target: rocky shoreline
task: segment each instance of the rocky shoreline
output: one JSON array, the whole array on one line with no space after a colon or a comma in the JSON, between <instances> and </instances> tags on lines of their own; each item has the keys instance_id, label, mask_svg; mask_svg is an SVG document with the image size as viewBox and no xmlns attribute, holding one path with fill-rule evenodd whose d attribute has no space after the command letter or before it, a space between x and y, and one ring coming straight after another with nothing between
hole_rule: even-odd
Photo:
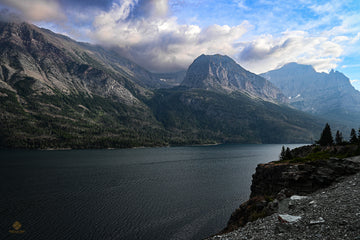
<instances>
[{"instance_id":1,"label":"rocky shoreline","mask_svg":"<svg viewBox=\"0 0 360 240\"><path fill-rule=\"evenodd\" d=\"M226 228L219 234L207 239L218 240L267 239L360 239L360 201L356 201L360 198L360 156L355 157L322 159L306 162L274 162L258 165L256 172L253 176L250 199L241 205L232 215Z\"/></svg>"}]
</instances>

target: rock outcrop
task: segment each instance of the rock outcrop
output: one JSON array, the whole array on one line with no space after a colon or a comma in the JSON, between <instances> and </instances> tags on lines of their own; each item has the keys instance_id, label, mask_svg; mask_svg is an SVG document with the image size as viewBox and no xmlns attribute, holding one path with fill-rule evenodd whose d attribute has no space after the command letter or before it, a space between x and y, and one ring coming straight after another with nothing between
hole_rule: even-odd
<instances>
[{"instance_id":1,"label":"rock outcrop","mask_svg":"<svg viewBox=\"0 0 360 240\"><path fill-rule=\"evenodd\" d=\"M360 170L360 164L344 159L331 158L327 160L318 160L307 163L275 163L275 162L257 165L256 172L253 176L251 188L251 197L266 195L270 195L273 196L286 188L289 194L308 194L322 188L327 187L340 177L356 173Z\"/></svg>"},{"instance_id":2,"label":"rock outcrop","mask_svg":"<svg viewBox=\"0 0 360 240\"><path fill-rule=\"evenodd\" d=\"M295 195L284 199L278 202L277 213L271 215L266 217L257 219L256 221L250 222L243 227L225 234L215 236L209 239L216 240L264 240L262 239L273 240L304 239L304 240L325 239L331 240L336 239L349 240L360 239L360 222L359 218L360 214L360 202L356 200L360 198L360 173L358 173L347 177L343 177L327 188L319 190L311 194L304 196ZM360 157L356 157L348 160L359 162Z\"/></svg>"},{"instance_id":3,"label":"rock outcrop","mask_svg":"<svg viewBox=\"0 0 360 240\"><path fill-rule=\"evenodd\" d=\"M249 222L271 215L279 210L279 203L283 200L293 195L304 195L309 194L321 189L328 187L340 178L360 172L360 162L345 158L341 159L337 158L331 158L329 159L321 159L305 162L272 162L265 164L259 164L256 169L252 182L250 199L239 207L231 216L226 227L221 233L230 232L244 226ZM315 146L307 146L292 151L300 155L310 151Z\"/></svg>"}]
</instances>

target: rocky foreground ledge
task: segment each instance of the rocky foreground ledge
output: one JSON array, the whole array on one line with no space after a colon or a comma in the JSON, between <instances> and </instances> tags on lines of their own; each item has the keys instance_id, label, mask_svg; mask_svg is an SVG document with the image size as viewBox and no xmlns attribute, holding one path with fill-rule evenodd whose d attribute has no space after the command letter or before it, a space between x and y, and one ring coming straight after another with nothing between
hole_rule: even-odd
<instances>
[{"instance_id":1,"label":"rocky foreground ledge","mask_svg":"<svg viewBox=\"0 0 360 240\"><path fill-rule=\"evenodd\" d=\"M259 164L253 177L251 198L240 206L232 215L227 226L221 233L210 238L211 240L280 239L322 239L356 239L360 240L360 156L355 157L322 159L306 162L274 162L266 164Z\"/></svg>"}]
</instances>

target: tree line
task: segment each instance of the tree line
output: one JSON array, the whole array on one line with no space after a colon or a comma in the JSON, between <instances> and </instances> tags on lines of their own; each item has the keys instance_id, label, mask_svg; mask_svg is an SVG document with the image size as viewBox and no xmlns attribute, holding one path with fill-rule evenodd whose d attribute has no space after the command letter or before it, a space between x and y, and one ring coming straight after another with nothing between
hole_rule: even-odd
<instances>
[{"instance_id":1,"label":"tree line","mask_svg":"<svg viewBox=\"0 0 360 240\"><path fill-rule=\"evenodd\" d=\"M341 133L338 129L335 136L335 142L334 140L331 131L330 125L327 122L322 132L320 138L316 143L320 145L321 146L330 146L336 144L336 145L355 144L360 144L360 127L357 134L356 130L353 128L351 129L350 138L349 136L349 141L345 141Z\"/></svg>"},{"instance_id":2,"label":"tree line","mask_svg":"<svg viewBox=\"0 0 360 240\"><path fill-rule=\"evenodd\" d=\"M335 136L335 139L333 138L330 126L327 122L322 132L319 140L314 143L321 145L319 146L324 146L341 145L356 144L360 145L360 127L358 131L358 133L353 127L351 130L349 141L344 140L342 133L338 129ZM280 155L280 160L288 160L292 159L293 155L292 157L291 151L289 147L285 148L285 146L282 146L282 149Z\"/></svg>"}]
</instances>

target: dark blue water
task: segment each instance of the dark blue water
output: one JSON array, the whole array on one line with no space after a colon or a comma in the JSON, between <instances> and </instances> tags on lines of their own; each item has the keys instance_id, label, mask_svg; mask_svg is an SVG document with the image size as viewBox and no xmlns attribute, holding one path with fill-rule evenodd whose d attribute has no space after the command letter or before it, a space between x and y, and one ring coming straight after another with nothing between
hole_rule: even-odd
<instances>
[{"instance_id":1,"label":"dark blue water","mask_svg":"<svg viewBox=\"0 0 360 240\"><path fill-rule=\"evenodd\" d=\"M251 177L258 163L263 163L278 159L282 145L219 145L214 146L156 148L109 150L36 151L0 151L0 239L84 239L88 240L117 239L144 239L148 240L177 239L202 239L221 230L225 225L233 210L249 197L250 191ZM12 224L16 221L21 222L24 233L10 233L9 230L14 230Z\"/></svg>"}]
</instances>

